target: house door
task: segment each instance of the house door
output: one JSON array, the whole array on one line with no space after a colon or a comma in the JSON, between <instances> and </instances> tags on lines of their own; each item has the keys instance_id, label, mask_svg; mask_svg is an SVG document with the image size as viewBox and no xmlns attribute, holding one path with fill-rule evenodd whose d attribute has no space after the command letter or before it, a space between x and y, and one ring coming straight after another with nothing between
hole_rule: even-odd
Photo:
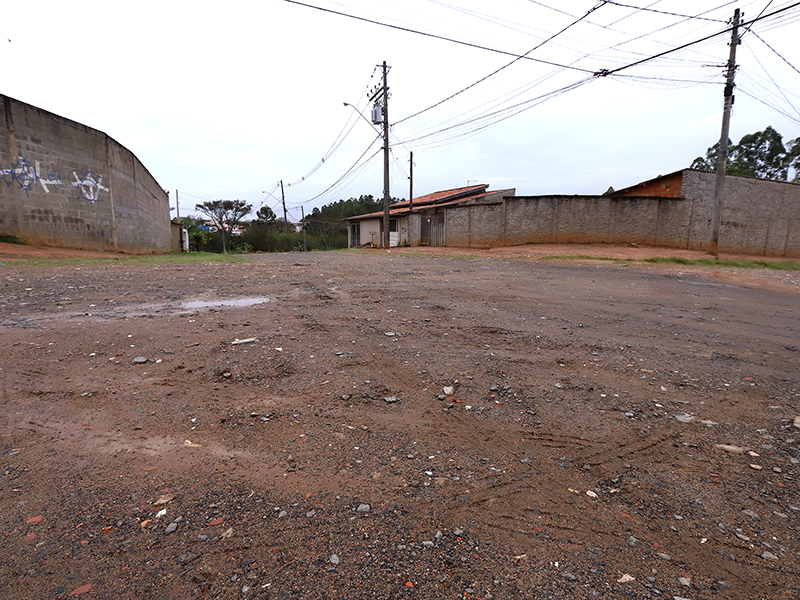
<instances>
[{"instance_id":1,"label":"house door","mask_svg":"<svg viewBox=\"0 0 800 600\"><path fill-rule=\"evenodd\" d=\"M360 247L361 244L360 239L360 223L351 223L351 247Z\"/></svg>"},{"instance_id":2,"label":"house door","mask_svg":"<svg viewBox=\"0 0 800 600\"><path fill-rule=\"evenodd\" d=\"M444 246L445 239L444 232L444 212L422 215L421 232L421 245L436 246Z\"/></svg>"},{"instance_id":3,"label":"house door","mask_svg":"<svg viewBox=\"0 0 800 600\"><path fill-rule=\"evenodd\" d=\"M434 214L431 223L430 246L445 246L445 225L444 212Z\"/></svg>"}]
</instances>

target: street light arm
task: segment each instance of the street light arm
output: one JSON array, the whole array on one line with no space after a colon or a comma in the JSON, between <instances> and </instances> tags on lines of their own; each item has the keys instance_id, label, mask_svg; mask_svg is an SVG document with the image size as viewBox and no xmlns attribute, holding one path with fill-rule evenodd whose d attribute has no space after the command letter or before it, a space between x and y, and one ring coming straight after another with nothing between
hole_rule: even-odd
<instances>
[{"instance_id":1,"label":"street light arm","mask_svg":"<svg viewBox=\"0 0 800 600\"><path fill-rule=\"evenodd\" d=\"M343 102L344 106L350 107L375 130L379 135L383 135L381 131L376 128L374 124L361 113L355 106L347 102Z\"/></svg>"}]
</instances>

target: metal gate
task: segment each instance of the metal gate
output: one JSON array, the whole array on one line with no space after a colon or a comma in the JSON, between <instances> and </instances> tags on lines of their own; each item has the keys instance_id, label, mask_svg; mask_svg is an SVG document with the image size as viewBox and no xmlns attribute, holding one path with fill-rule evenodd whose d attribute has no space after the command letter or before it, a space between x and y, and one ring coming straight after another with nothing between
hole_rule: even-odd
<instances>
[{"instance_id":1,"label":"metal gate","mask_svg":"<svg viewBox=\"0 0 800 600\"><path fill-rule=\"evenodd\" d=\"M444 246L445 239L444 216L443 211L422 216L420 243L427 246Z\"/></svg>"}]
</instances>

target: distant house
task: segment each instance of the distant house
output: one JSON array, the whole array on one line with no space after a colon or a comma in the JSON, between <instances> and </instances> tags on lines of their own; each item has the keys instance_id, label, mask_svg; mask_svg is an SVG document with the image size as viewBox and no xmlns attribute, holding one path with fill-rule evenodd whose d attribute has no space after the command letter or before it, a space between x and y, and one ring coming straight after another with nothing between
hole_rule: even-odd
<instances>
[{"instance_id":1,"label":"distant house","mask_svg":"<svg viewBox=\"0 0 800 600\"><path fill-rule=\"evenodd\" d=\"M488 185L482 184L431 193L408 201L391 205L389 229L390 235L390 246L445 246L445 209L452 206L497 201L504 196L513 196L515 189L487 192ZM348 246L352 248L370 245L381 246L383 238L383 211L348 217Z\"/></svg>"},{"instance_id":2,"label":"distant house","mask_svg":"<svg viewBox=\"0 0 800 600\"><path fill-rule=\"evenodd\" d=\"M683 169L626 188L600 195L560 195L516 196L514 189L488 192L486 184L438 192L392 206L390 212L391 245L421 245L469 248L486 248L537 243L632 243L698 250L707 250L711 234L716 174L689 169ZM725 183L718 250L723 252L773 256L800 257L800 184L727 175ZM348 218L350 248L371 244L381 246L383 212L377 212Z\"/></svg>"}]
</instances>

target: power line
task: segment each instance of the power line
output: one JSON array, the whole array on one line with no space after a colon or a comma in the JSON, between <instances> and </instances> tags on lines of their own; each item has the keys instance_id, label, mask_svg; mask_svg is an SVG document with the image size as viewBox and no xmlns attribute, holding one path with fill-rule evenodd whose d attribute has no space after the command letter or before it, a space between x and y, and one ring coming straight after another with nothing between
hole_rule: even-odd
<instances>
[{"instance_id":1,"label":"power line","mask_svg":"<svg viewBox=\"0 0 800 600\"><path fill-rule=\"evenodd\" d=\"M406 143L416 142L433 136L442 133L489 118L499 116L499 118L467 133L470 134L476 132L503 121L545 101L582 86L595 80L591 77L588 77L571 84L529 100L482 115L477 116L457 124L406 141ZM522 108L510 115L506 114L510 111Z\"/></svg>"},{"instance_id":2,"label":"power line","mask_svg":"<svg viewBox=\"0 0 800 600\"><path fill-rule=\"evenodd\" d=\"M609 0L606 0L606 3L621 7L635 9L638 11L649 12L678 17L690 20L701 20L715 22L725 23L725 20L706 18L699 16L693 16L658 10L647 7L638 7Z\"/></svg>"},{"instance_id":3,"label":"power line","mask_svg":"<svg viewBox=\"0 0 800 600\"><path fill-rule=\"evenodd\" d=\"M752 32L753 35L757 38L788 65L790 67L794 70L800 74L800 70L799 70L784 57L779 53L762 38L756 33Z\"/></svg>"},{"instance_id":4,"label":"power line","mask_svg":"<svg viewBox=\"0 0 800 600\"><path fill-rule=\"evenodd\" d=\"M419 35L470 47L516 58L523 58L535 62L548 65L577 71L585 73L590 73L591 71L577 67L553 62L535 58L476 44L422 31L369 19L330 9L316 6L295 0L282 0L289 3L361 21L376 25Z\"/></svg>"},{"instance_id":5,"label":"power line","mask_svg":"<svg viewBox=\"0 0 800 600\"><path fill-rule=\"evenodd\" d=\"M341 182L357 168L359 163L376 142L381 139L381 136L377 136L370 144L348 170L338 179L322 192L311 198L300 203L294 205L295 207L309 203L319 198L327 193ZM362 166L362 167L381 151L383 149L378 149Z\"/></svg>"},{"instance_id":6,"label":"power line","mask_svg":"<svg viewBox=\"0 0 800 600\"><path fill-rule=\"evenodd\" d=\"M436 103L428 107L394 123L394 126L430 110L446 102L483 82L519 61L527 57L531 53L540 48L583 20L596 10L604 5L607 1L603 0L601 4L599 4L580 17L576 19L571 23L535 46L530 50L524 54L514 58L513 60L459 91Z\"/></svg>"},{"instance_id":7,"label":"power line","mask_svg":"<svg viewBox=\"0 0 800 600\"><path fill-rule=\"evenodd\" d=\"M773 2L775 0L770 0L764 7L761 11L758 16L761 17L767 9ZM740 38L742 37L749 32L752 26L752 22L745 30L741 35Z\"/></svg>"},{"instance_id":8,"label":"power line","mask_svg":"<svg viewBox=\"0 0 800 600\"><path fill-rule=\"evenodd\" d=\"M758 64L764 71L767 76L772 83L789 106L800 116L800 112L798 112L797 108L793 105L787 97L782 88L780 88L768 71L761 62L755 54L755 53L751 54Z\"/></svg>"},{"instance_id":9,"label":"power line","mask_svg":"<svg viewBox=\"0 0 800 600\"><path fill-rule=\"evenodd\" d=\"M181 189L181 194L184 196L188 196L201 200L210 202L214 202L215 201L207 198L197 196L182 190Z\"/></svg>"},{"instance_id":10,"label":"power line","mask_svg":"<svg viewBox=\"0 0 800 600\"><path fill-rule=\"evenodd\" d=\"M349 115L342 129L335 139L330 148L320 160L307 174L296 181L286 184L287 187L295 186L305 181L318 171L324 164L341 146L352 131L359 119L354 119L351 125L352 115ZM370 81L374 75L374 70L364 89L365 92L369 87ZM358 97L363 97L363 91ZM351 127L347 130L348 125Z\"/></svg>"},{"instance_id":11,"label":"power line","mask_svg":"<svg viewBox=\"0 0 800 600\"><path fill-rule=\"evenodd\" d=\"M747 90L740 85L736 88L739 93L741 93L766 106L777 112L787 118L799 124L800 124L800 119L779 108L756 96L746 91Z\"/></svg>"},{"instance_id":12,"label":"power line","mask_svg":"<svg viewBox=\"0 0 800 600\"><path fill-rule=\"evenodd\" d=\"M669 50L611 70L603 70L597 73L597 76L606 76L615 74L623 70L637 66L672 53L703 42L732 31L733 27L729 27L723 31L718 32L704 37L696 41L687 43ZM778 10L766 16L760 16L746 23L751 26L755 22L769 18L785 12L800 5L800 1Z\"/></svg>"}]
</instances>

